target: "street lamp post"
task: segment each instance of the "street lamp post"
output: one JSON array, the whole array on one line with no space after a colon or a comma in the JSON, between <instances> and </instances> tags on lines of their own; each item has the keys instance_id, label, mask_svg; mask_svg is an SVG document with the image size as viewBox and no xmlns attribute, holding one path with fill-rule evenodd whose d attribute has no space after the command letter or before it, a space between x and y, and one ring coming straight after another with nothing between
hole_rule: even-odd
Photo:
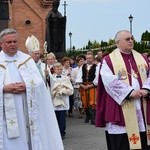
<instances>
[{"instance_id":1,"label":"street lamp post","mask_svg":"<svg viewBox=\"0 0 150 150\"><path fill-rule=\"evenodd\" d=\"M132 35L132 26L133 16L130 14L129 18L128 16L130 23L130 32Z\"/></svg>"},{"instance_id":2,"label":"street lamp post","mask_svg":"<svg viewBox=\"0 0 150 150\"><path fill-rule=\"evenodd\" d=\"M70 53L72 49L72 39L71 41L72 34L73 33L69 32L70 42Z\"/></svg>"}]
</instances>

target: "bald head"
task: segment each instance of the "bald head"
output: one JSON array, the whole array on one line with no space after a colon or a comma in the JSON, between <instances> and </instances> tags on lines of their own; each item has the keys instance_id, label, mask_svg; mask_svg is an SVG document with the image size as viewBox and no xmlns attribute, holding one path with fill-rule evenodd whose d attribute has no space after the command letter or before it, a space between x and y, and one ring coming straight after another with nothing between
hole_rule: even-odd
<instances>
[{"instance_id":1,"label":"bald head","mask_svg":"<svg viewBox=\"0 0 150 150\"><path fill-rule=\"evenodd\" d=\"M125 30L120 30L122 31L117 32L115 38L116 45L121 51L126 53L130 53L133 48L134 44L134 40L133 37L129 31Z\"/></svg>"}]
</instances>

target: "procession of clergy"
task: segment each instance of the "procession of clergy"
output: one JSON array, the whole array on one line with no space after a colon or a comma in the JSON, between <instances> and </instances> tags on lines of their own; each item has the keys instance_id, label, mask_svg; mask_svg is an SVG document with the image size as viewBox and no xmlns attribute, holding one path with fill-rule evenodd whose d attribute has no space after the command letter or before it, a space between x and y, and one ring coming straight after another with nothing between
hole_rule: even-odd
<instances>
[{"instance_id":1,"label":"procession of clergy","mask_svg":"<svg viewBox=\"0 0 150 150\"><path fill-rule=\"evenodd\" d=\"M85 112L85 123L90 123L99 127L106 127L106 137L108 150L120 150L120 145L122 150L137 149L149 150L149 132L149 122L148 111L149 105L144 98L141 103L139 99L142 97L147 97L150 87L149 80L146 80L149 75L149 70L148 72L149 65L148 61L140 54L133 50L133 39L131 34L127 30L122 30L116 34L115 41L118 48L110 54L103 54L100 49L95 57L92 50L88 50L86 54L75 57L66 57L62 58L61 63L57 61L55 56L52 52L48 54L46 59L45 59L47 66L40 60L40 54L39 43L35 36L28 37L26 44L27 49L37 65L44 81L48 83L56 116L62 139L65 139L66 129L66 113L68 112L68 117L73 117L73 110L76 109L80 112L78 118L82 118ZM123 50L124 43L121 43L119 37L127 37L123 40L128 44ZM99 78L100 68L100 64L102 60L102 55L105 59L101 68L101 75ZM122 50L121 56L118 52L119 48ZM130 101L130 97L135 101ZM125 130L124 124L127 126ZM117 139L121 139L120 143ZM131 56L131 49L133 54ZM146 126L144 124L144 117ZM146 138L146 131L148 136ZM127 72L125 69L127 66ZM144 112L145 116L142 116ZM105 63L106 60L107 66ZM124 120L122 117L123 114Z\"/></svg>"},{"instance_id":2,"label":"procession of clergy","mask_svg":"<svg viewBox=\"0 0 150 150\"><path fill-rule=\"evenodd\" d=\"M134 40L130 32L126 30L122 30L116 33L115 40L117 48L109 54L103 54L100 49L95 57L92 51L88 50L86 54L75 57L63 57L60 63L51 51L44 60L41 56L40 43L34 35L28 36L25 44L28 50L29 55L18 50L18 33L13 29L3 29L0 34L0 45L2 49L0 53L0 150L64 150L62 139L65 139L66 133L66 116L73 117L73 109L78 110L78 118L82 118L85 113L85 123L89 123L98 127L105 127L106 131L106 138L108 150L126 150L135 149L150 150L150 106L149 93L150 89L149 64L147 57L133 50Z\"/></svg>"},{"instance_id":3,"label":"procession of clergy","mask_svg":"<svg viewBox=\"0 0 150 150\"><path fill-rule=\"evenodd\" d=\"M1 48L0 57L0 89L1 87L0 99L0 150L10 150L14 149L31 150L62 150L64 149L62 140L65 139L66 131L66 115L73 118L73 110L76 109L79 111L79 118L83 118L83 113L86 113L85 123L88 123L91 119L91 124L95 125L96 105L96 88L98 83L99 65L96 65L98 59L95 59L96 63L94 63L94 55L89 50L89 54L78 56L75 63L74 58L64 57L59 63L54 55L51 51L44 60L41 57L40 44L38 39L34 35L28 36L25 45L29 53L29 55L22 52L18 49L18 33L13 29L7 29L1 30L0 37L0 44Z\"/></svg>"},{"instance_id":4,"label":"procession of clergy","mask_svg":"<svg viewBox=\"0 0 150 150\"><path fill-rule=\"evenodd\" d=\"M96 90L98 82L99 69L100 65L100 61L102 57L102 51L99 51L95 58L91 50L89 50L86 55L81 55L76 57L63 57L61 61L62 62L58 62L53 52L50 52L45 59L41 58L40 44L37 38L33 35L28 37L25 44L31 56L35 62L44 81L46 83L52 97L52 100L58 123L60 130L61 135L63 140L65 138L66 122L66 115L73 118L73 110L76 109L80 112L78 118L83 118L84 112L86 116L85 123L88 123L91 119L91 124L95 125L96 105Z\"/></svg>"}]
</instances>

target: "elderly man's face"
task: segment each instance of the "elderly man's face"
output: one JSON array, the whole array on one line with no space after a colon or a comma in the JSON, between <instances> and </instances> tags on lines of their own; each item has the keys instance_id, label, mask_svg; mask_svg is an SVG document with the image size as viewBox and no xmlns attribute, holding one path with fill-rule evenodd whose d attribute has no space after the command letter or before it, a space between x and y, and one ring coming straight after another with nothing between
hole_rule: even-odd
<instances>
[{"instance_id":1,"label":"elderly man's face","mask_svg":"<svg viewBox=\"0 0 150 150\"><path fill-rule=\"evenodd\" d=\"M124 52L130 52L133 48L134 44L134 40L132 34L131 36L130 32L124 32L120 33L119 39L117 43L117 47L119 48Z\"/></svg>"},{"instance_id":2,"label":"elderly man's face","mask_svg":"<svg viewBox=\"0 0 150 150\"><path fill-rule=\"evenodd\" d=\"M31 53L31 56L35 62L36 64L40 59L40 50L38 50L36 51Z\"/></svg>"},{"instance_id":3,"label":"elderly man's face","mask_svg":"<svg viewBox=\"0 0 150 150\"><path fill-rule=\"evenodd\" d=\"M9 34L5 35L2 37L2 41L0 41L0 44L3 50L7 55L12 56L17 53L18 47L18 37L14 32L13 34Z\"/></svg>"}]
</instances>

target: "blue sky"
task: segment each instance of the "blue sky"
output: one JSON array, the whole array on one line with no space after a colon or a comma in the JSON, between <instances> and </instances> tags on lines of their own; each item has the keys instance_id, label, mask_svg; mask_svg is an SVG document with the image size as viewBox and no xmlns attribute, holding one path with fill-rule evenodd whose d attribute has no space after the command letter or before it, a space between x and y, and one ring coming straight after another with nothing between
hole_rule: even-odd
<instances>
[{"instance_id":1,"label":"blue sky","mask_svg":"<svg viewBox=\"0 0 150 150\"><path fill-rule=\"evenodd\" d=\"M81 48L86 45L89 40L92 41L97 40L95 41L101 42L101 40L105 41L109 41L110 38L113 39L117 31L124 29L130 30L130 25L129 20L128 18L130 14L133 16L132 29L132 33L136 40L140 42L141 34L147 30L150 31L150 19L149 14L150 14L149 10L150 2L149 0L66 0L67 4L68 4L67 9L67 15L66 36L66 48L70 48L70 39L68 33L72 31L72 45L76 47L77 48ZM59 7L59 11L63 14L64 14L64 9L62 5L65 1L61 0L61 3Z\"/></svg>"}]
</instances>

